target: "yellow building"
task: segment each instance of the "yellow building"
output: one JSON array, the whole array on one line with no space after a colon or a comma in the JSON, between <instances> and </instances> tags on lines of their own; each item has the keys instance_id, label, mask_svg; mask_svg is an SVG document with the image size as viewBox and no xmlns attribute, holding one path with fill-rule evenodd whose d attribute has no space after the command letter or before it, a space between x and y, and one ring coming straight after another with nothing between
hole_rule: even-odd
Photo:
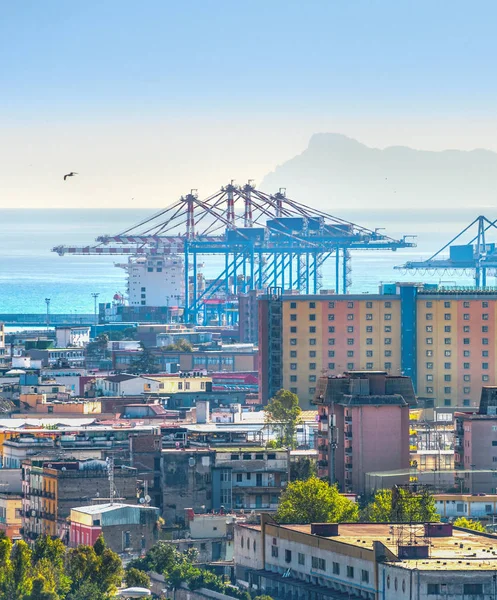
<instances>
[{"instance_id":1,"label":"yellow building","mask_svg":"<svg viewBox=\"0 0 497 600\"><path fill-rule=\"evenodd\" d=\"M206 383L212 383L212 379L213 378L201 375L195 377L191 376L169 375L165 376L147 376L147 378L158 382L158 390L160 394L173 394L179 392L186 391L195 392L206 391ZM155 389L152 383L145 383L144 388L145 393L153 391Z\"/></svg>"},{"instance_id":2,"label":"yellow building","mask_svg":"<svg viewBox=\"0 0 497 600\"><path fill-rule=\"evenodd\" d=\"M20 530L22 523L21 513L22 507L22 500L21 496L16 494L0 493L0 530L4 532L10 539L21 539Z\"/></svg>"}]
</instances>

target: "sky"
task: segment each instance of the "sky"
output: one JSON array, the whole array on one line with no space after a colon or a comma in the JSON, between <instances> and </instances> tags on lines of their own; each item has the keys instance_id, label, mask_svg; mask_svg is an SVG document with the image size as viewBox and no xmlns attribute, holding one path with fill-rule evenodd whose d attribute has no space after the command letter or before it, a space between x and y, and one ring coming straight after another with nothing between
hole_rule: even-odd
<instances>
[{"instance_id":1,"label":"sky","mask_svg":"<svg viewBox=\"0 0 497 600\"><path fill-rule=\"evenodd\" d=\"M3 4L0 25L0 208L153 207L165 206L195 187L205 197L230 181L260 180L278 165L304 151L313 132L341 132L372 146L404 145L427 150L482 147L497 151L497 81L495 77L497 3L493 0L282 0L190 0L186 1L152 0L87 0L83 2L25 0ZM73 170L80 174L64 182L63 174Z\"/></svg>"}]
</instances>

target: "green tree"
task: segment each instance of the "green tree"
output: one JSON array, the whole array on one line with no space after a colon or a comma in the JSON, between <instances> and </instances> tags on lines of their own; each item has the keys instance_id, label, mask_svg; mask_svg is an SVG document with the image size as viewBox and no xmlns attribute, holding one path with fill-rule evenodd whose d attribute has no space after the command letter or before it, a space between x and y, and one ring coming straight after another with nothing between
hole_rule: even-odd
<instances>
[{"instance_id":1,"label":"green tree","mask_svg":"<svg viewBox=\"0 0 497 600\"><path fill-rule=\"evenodd\" d=\"M103 553L106 547L107 547L105 541L103 534L101 533L93 545L93 548L97 556L102 556Z\"/></svg>"},{"instance_id":2,"label":"green tree","mask_svg":"<svg viewBox=\"0 0 497 600\"><path fill-rule=\"evenodd\" d=\"M146 572L133 567L130 568L125 571L125 582L128 587L139 587L150 588L150 578Z\"/></svg>"},{"instance_id":3,"label":"green tree","mask_svg":"<svg viewBox=\"0 0 497 600\"><path fill-rule=\"evenodd\" d=\"M4 537L0 539L0 598L5 598L14 597L13 580L13 570L11 558L11 554L13 545L10 539Z\"/></svg>"},{"instance_id":4,"label":"green tree","mask_svg":"<svg viewBox=\"0 0 497 600\"><path fill-rule=\"evenodd\" d=\"M123 575L122 563L118 554L106 547L103 551L100 557L96 581L103 592L108 593L114 592L121 584Z\"/></svg>"},{"instance_id":5,"label":"green tree","mask_svg":"<svg viewBox=\"0 0 497 600\"><path fill-rule=\"evenodd\" d=\"M67 596L66 600L109 600L109 595L101 591L99 587L95 582L89 581L84 581L77 589L73 591Z\"/></svg>"},{"instance_id":6,"label":"green tree","mask_svg":"<svg viewBox=\"0 0 497 600\"><path fill-rule=\"evenodd\" d=\"M255 596L254 600L273 600L272 596L266 595Z\"/></svg>"},{"instance_id":7,"label":"green tree","mask_svg":"<svg viewBox=\"0 0 497 600\"><path fill-rule=\"evenodd\" d=\"M300 422L301 409L297 395L287 390L281 389L276 394L269 402L265 409L265 420L272 425L278 433L278 441L281 445L291 448L295 447L297 426Z\"/></svg>"},{"instance_id":8,"label":"green tree","mask_svg":"<svg viewBox=\"0 0 497 600\"><path fill-rule=\"evenodd\" d=\"M55 592L47 589L47 584L46 579L42 576L38 576L33 579L32 585L32 589L31 593L27 598L30 600L59 600L60 596Z\"/></svg>"},{"instance_id":9,"label":"green tree","mask_svg":"<svg viewBox=\"0 0 497 600\"><path fill-rule=\"evenodd\" d=\"M308 479L317 475L317 468L316 461L308 457L302 457L297 460L293 461L293 459L290 464L290 477L291 481L302 480L304 481Z\"/></svg>"},{"instance_id":10,"label":"green tree","mask_svg":"<svg viewBox=\"0 0 497 600\"><path fill-rule=\"evenodd\" d=\"M140 351L139 356L134 362L131 366L130 371L135 374L144 374L153 373L156 369L156 363L155 358L149 349L140 341Z\"/></svg>"},{"instance_id":11,"label":"green tree","mask_svg":"<svg viewBox=\"0 0 497 600\"><path fill-rule=\"evenodd\" d=\"M358 518L358 505L339 493L336 486L332 486L316 477L312 477L306 481L297 481L290 483L282 495L276 515L276 520L281 523L294 523L333 522L356 522Z\"/></svg>"},{"instance_id":12,"label":"green tree","mask_svg":"<svg viewBox=\"0 0 497 600\"><path fill-rule=\"evenodd\" d=\"M440 520L440 516L436 513L435 501L432 495L427 492L417 494L403 488L393 488L393 490L381 490L377 491L371 502L367 504L361 513L361 517L363 521L372 522L436 522Z\"/></svg>"},{"instance_id":13,"label":"green tree","mask_svg":"<svg viewBox=\"0 0 497 600\"><path fill-rule=\"evenodd\" d=\"M193 351L192 343L182 338L180 338L174 342L174 343L163 347L164 352L165 351L189 352Z\"/></svg>"},{"instance_id":14,"label":"green tree","mask_svg":"<svg viewBox=\"0 0 497 600\"><path fill-rule=\"evenodd\" d=\"M24 598L30 594L32 586L32 580L30 576L31 572L31 560L32 552L26 542L19 540L14 545L11 552L12 572L12 581L16 599L20 599Z\"/></svg>"},{"instance_id":15,"label":"green tree","mask_svg":"<svg viewBox=\"0 0 497 600\"><path fill-rule=\"evenodd\" d=\"M72 581L71 590L74 594L84 583L93 581L98 571L99 564L99 560L92 546L82 545L68 551L66 562L66 573Z\"/></svg>"},{"instance_id":16,"label":"green tree","mask_svg":"<svg viewBox=\"0 0 497 600\"><path fill-rule=\"evenodd\" d=\"M472 530L480 532L486 532L486 529L480 521L476 520L469 519L465 517L460 517L455 520L453 524L454 526Z\"/></svg>"}]
</instances>

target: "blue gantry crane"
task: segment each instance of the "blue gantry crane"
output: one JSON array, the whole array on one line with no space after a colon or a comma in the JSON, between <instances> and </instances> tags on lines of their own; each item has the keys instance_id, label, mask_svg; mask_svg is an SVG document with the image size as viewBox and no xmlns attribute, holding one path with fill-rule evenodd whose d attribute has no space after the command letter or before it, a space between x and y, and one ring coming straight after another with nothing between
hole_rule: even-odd
<instances>
[{"instance_id":1,"label":"blue gantry crane","mask_svg":"<svg viewBox=\"0 0 497 600\"><path fill-rule=\"evenodd\" d=\"M461 273L474 276L475 288L480 289L487 287L487 275L496 273L497 265L497 249L496 242L489 242L490 233L494 234L497 227L497 220L490 221L487 217L480 215L461 231L439 250L425 261L411 261L394 268L414 272L418 272L422 274L439 272L449 275ZM464 237L470 240L464 244L454 242L461 242Z\"/></svg>"},{"instance_id":2,"label":"blue gantry crane","mask_svg":"<svg viewBox=\"0 0 497 600\"><path fill-rule=\"evenodd\" d=\"M232 302L239 293L275 287L307 293L317 293L321 286L321 270L324 264L333 261L336 292L347 293L351 282L351 252L357 250L393 250L416 245L405 236L398 240L348 221L288 198L284 187L274 194L267 194L257 189L250 179L246 185L238 186L232 181L214 194L204 199L194 190L171 205L117 235L97 237L98 245L81 247L59 246L52 249L59 254L102 255L177 255L183 258L185 275L183 308L184 321L200 323L207 301L220 296ZM205 286L200 286L197 277L200 264L208 261L208 256L221 256L223 265Z\"/></svg>"}]
</instances>

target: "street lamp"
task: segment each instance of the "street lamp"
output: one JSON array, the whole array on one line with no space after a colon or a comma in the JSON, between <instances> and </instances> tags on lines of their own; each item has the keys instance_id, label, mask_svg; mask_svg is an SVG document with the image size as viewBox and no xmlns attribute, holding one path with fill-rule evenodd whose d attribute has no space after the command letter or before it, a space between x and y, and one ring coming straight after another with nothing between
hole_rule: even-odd
<instances>
[{"instance_id":1,"label":"street lamp","mask_svg":"<svg viewBox=\"0 0 497 600\"><path fill-rule=\"evenodd\" d=\"M95 324L95 328L96 328L98 324L97 305L97 299L99 295L100 294L95 292L91 294L94 300L94 312ZM95 331L95 338L96 336L96 329Z\"/></svg>"},{"instance_id":2,"label":"street lamp","mask_svg":"<svg viewBox=\"0 0 497 600\"><path fill-rule=\"evenodd\" d=\"M46 308L46 325L47 331L49 330L50 320L50 303L51 299L49 298L45 298Z\"/></svg>"}]
</instances>

